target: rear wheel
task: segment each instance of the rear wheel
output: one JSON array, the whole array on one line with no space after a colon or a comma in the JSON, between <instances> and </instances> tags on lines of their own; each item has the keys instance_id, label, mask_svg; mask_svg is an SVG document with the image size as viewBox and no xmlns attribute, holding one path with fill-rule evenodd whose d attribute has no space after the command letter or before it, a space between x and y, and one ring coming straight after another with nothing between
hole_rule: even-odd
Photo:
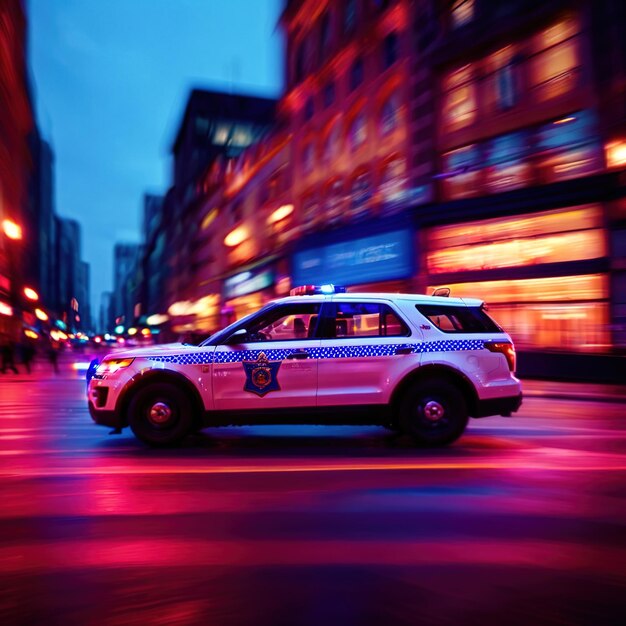
<instances>
[{"instance_id":1,"label":"rear wheel","mask_svg":"<svg viewBox=\"0 0 626 626\"><path fill-rule=\"evenodd\" d=\"M137 438L152 446L168 446L179 442L191 432L193 425L193 413L191 401L182 389L172 383L152 383L142 388L133 396L128 409L128 422L133 432Z\"/></svg>"},{"instance_id":2,"label":"rear wheel","mask_svg":"<svg viewBox=\"0 0 626 626\"><path fill-rule=\"evenodd\" d=\"M460 389L452 383L442 378L433 378L418 382L407 391L400 402L398 419L401 431L410 436L419 444L429 446L441 446L451 443L460 437L467 425L468 417L466 401Z\"/></svg>"}]
</instances>

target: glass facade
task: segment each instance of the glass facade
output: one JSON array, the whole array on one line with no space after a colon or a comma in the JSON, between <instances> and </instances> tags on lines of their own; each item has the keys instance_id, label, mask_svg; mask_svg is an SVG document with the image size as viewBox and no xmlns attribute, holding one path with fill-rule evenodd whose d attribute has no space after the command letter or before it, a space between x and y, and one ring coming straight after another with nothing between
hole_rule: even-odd
<instances>
[{"instance_id":1,"label":"glass facade","mask_svg":"<svg viewBox=\"0 0 626 626\"><path fill-rule=\"evenodd\" d=\"M603 210L600 205L587 205L528 215L493 219L433 228L428 234L427 268L431 290L442 286L451 287L452 295L460 297L475 297L485 300L494 319L510 332L518 347L524 349L546 349L594 352L605 352L610 344L609 323L609 280L607 274L594 272L583 274L554 276L555 271L550 264L606 258L608 252L605 231L602 226ZM500 280L478 279L477 273L486 270L532 266L542 277ZM447 283L438 282L437 276L447 274Z\"/></svg>"}]
</instances>

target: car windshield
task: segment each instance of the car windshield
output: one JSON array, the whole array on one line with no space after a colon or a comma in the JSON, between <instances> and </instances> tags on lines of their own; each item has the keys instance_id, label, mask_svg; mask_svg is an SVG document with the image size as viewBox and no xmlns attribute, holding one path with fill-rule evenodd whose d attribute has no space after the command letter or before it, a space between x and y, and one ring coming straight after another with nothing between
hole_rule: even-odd
<instances>
[{"instance_id":1,"label":"car windshield","mask_svg":"<svg viewBox=\"0 0 626 626\"><path fill-rule=\"evenodd\" d=\"M246 328L246 326L252 319L257 317L260 314L267 311L275 306L274 303L270 303L257 311L250 314L241 319L234 322L223 329L216 332L199 344L201 346L208 346L217 345L223 342L228 337L237 330L241 328Z\"/></svg>"}]
</instances>

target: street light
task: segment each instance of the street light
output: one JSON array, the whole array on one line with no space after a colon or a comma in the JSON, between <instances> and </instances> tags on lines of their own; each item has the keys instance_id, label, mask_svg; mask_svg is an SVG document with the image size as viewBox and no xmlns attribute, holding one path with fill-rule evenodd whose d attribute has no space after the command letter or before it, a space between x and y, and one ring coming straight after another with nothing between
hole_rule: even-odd
<instances>
[{"instance_id":1,"label":"street light","mask_svg":"<svg viewBox=\"0 0 626 626\"><path fill-rule=\"evenodd\" d=\"M40 298L39 297L38 293L33 289L29 287L24 287L23 292L26 298L32 301L36 301Z\"/></svg>"},{"instance_id":2,"label":"street light","mask_svg":"<svg viewBox=\"0 0 626 626\"><path fill-rule=\"evenodd\" d=\"M4 233L9 239L16 240L22 240L22 228L16 223L8 219L4 219L2 222L2 228Z\"/></svg>"}]
</instances>

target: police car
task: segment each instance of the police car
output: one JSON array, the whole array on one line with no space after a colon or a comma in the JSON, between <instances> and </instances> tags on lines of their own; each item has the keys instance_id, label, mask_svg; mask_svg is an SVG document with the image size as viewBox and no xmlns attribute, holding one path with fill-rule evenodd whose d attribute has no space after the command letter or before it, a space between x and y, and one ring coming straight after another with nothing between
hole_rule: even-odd
<instances>
[{"instance_id":1,"label":"police car","mask_svg":"<svg viewBox=\"0 0 626 626\"><path fill-rule=\"evenodd\" d=\"M88 384L89 411L95 423L119 429L128 426L141 441L154 446L175 444L192 432L209 426L272 424L379 424L404 433L421 445L447 445L462 435L470 417L509 415L521 406L522 397L520 381L515 377L515 350L511 339L486 312L483 301L474 299L386 293L345 293L345 289L329 286L292 289L291 296L277 300L213 335L198 346L174 344L133 349L108 355L96 368Z\"/></svg>"}]
</instances>

